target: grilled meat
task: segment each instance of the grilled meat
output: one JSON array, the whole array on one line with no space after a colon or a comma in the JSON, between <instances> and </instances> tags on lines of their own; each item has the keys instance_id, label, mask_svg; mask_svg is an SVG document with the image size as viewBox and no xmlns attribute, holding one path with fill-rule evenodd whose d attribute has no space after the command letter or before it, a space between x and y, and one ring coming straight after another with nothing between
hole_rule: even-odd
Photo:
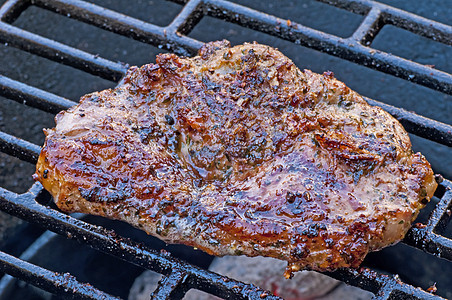
<instances>
[{"instance_id":1,"label":"grilled meat","mask_svg":"<svg viewBox=\"0 0 452 300\"><path fill-rule=\"evenodd\" d=\"M83 96L78 105L58 114L55 129L46 130L46 141L39 158L35 178L52 194L58 207L63 211L88 213L125 221L169 243L181 243L199 248L213 255L240 255L273 257L289 261L286 276L299 269L332 270L342 267L357 267L369 252L401 240L420 210L433 195L436 185L430 165L420 153L413 153L408 135L397 121L380 108L370 106L355 92L334 78L330 71L320 75L307 70L301 71L285 56L271 47L258 44L245 44L231 48L227 41L207 43L195 58L184 58L171 54L159 54L155 63L131 68L119 87Z\"/></svg>"}]
</instances>

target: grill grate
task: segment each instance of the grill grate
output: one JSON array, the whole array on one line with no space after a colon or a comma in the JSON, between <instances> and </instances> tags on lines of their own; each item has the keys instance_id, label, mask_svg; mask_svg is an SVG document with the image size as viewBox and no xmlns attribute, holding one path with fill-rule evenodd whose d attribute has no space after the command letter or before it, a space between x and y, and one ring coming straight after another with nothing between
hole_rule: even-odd
<instances>
[{"instance_id":1,"label":"grill grate","mask_svg":"<svg viewBox=\"0 0 452 300\"><path fill-rule=\"evenodd\" d=\"M185 5L179 15L167 27L159 27L83 1L73 0L8 0L0 10L0 41L17 48L116 82L124 76L128 66L116 63L63 44L23 30L11 25L28 6L35 5L121 35L184 55L193 55L203 43L187 36L197 23L206 15L225 20L293 42L297 44L325 52L410 81L447 94L452 94L452 75L372 48L371 43L383 26L389 24L448 45L452 45L452 27L382 4L365 0L323 0L319 1L366 16L351 38L340 38L227 1L202 0L174 1ZM85 244L95 249L115 256L142 267L150 269L165 275L153 295L157 299L180 299L191 288L199 289L224 298L255 299L278 299L258 287L242 283L193 266L173 258L166 253L158 253L130 240L122 238L100 227L89 224L61 213L40 203L46 203L50 197L37 182L25 194L16 194L0 187L0 209L8 213ZM58 295L69 294L88 299L115 298L65 274L58 274L30 264L0 251L1 270ZM436 195L440 200L425 226L413 227L409 232L404 242L426 252L452 261L452 240L441 235L449 221L452 202L452 181L445 180L438 188ZM441 299L436 296L404 283L397 278L380 274L368 269L355 270L343 270L328 274L333 277L375 293L375 299L409 298L424 299ZM76 104L69 100L0 75L0 95L48 112L55 113ZM382 107L398 119L409 132L452 148L452 126L416 114L390 105L366 98L370 104ZM0 131L0 151L35 164L41 147Z\"/></svg>"}]
</instances>

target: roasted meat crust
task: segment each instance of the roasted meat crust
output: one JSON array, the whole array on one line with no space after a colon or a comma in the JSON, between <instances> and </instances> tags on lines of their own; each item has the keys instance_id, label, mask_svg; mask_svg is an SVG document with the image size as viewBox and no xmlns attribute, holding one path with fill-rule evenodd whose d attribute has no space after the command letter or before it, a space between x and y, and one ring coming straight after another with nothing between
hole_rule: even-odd
<instances>
[{"instance_id":1,"label":"roasted meat crust","mask_svg":"<svg viewBox=\"0 0 452 300\"><path fill-rule=\"evenodd\" d=\"M78 105L58 114L55 129L46 130L46 141L39 158L35 176L53 196L58 207L63 211L88 213L125 221L169 243L181 243L199 248L213 255L269 256L289 261L286 277L298 269L331 270L343 267L357 267L368 252L396 242L402 238L419 211L433 195L436 185L430 165L420 153L413 153L408 135L397 121L380 108L370 106L355 92L334 78L330 71L320 75L307 70L301 71L286 57L274 48L254 43L231 47L227 41L207 43L195 58L184 58L171 54L159 54L155 63L131 68L119 87L83 96Z\"/></svg>"}]
</instances>

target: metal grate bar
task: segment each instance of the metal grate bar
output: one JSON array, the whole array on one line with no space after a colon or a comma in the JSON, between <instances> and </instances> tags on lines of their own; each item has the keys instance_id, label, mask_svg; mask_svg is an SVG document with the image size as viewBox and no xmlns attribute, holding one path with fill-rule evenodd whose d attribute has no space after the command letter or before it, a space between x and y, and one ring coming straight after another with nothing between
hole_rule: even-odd
<instances>
[{"instance_id":1,"label":"metal grate bar","mask_svg":"<svg viewBox=\"0 0 452 300\"><path fill-rule=\"evenodd\" d=\"M5 23L0 22L0 42L7 44L54 61L60 63L74 67L94 75L96 75L108 80L119 81L127 71L127 66L120 63L116 63L97 56L60 43L32 33L26 31Z\"/></svg>"},{"instance_id":2,"label":"metal grate bar","mask_svg":"<svg viewBox=\"0 0 452 300\"><path fill-rule=\"evenodd\" d=\"M437 191L436 194L441 200L436 206L429 219L426 225L427 231L435 231L438 227L440 225L440 221L445 214L451 215L452 214L450 210L452 203L452 182L447 180L443 182Z\"/></svg>"},{"instance_id":3,"label":"metal grate bar","mask_svg":"<svg viewBox=\"0 0 452 300\"><path fill-rule=\"evenodd\" d=\"M112 255L144 268L151 269L164 275L169 275L174 269L183 270L188 275L195 278L200 285L196 287L219 296L233 297L239 299L259 299L261 294L269 295L264 299L281 299L253 285L241 283L210 272L180 261L167 255L163 255L142 245L121 237L98 226L92 225L71 217L53 209L43 206L36 202L36 198L46 197L48 202L50 196L47 192L43 192L42 186L38 182L26 193L21 195L0 188L0 209L10 214L43 227L61 235L74 239L95 249Z\"/></svg>"},{"instance_id":4,"label":"metal grate bar","mask_svg":"<svg viewBox=\"0 0 452 300\"><path fill-rule=\"evenodd\" d=\"M445 44L452 45L452 41L451 36L452 32L450 26L431 20L406 11L378 2L366 0L315 0L317 1L325 3L356 13L363 15L367 14L368 11L373 8L377 8L383 12L384 20L386 24L390 24L400 28L405 29L419 35Z\"/></svg>"},{"instance_id":5,"label":"metal grate bar","mask_svg":"<svg viewBox=\"0 0 452 300\"><path fill-rule=\"evenodd\" d=\"M186 4L180 13L176 17L173 21L167 28L171 30L172 33L187 34L192 30L201 19L203 15L203 9L202 0L193 0Z\"/></svg>"},{"instance_id":6,"label":"metal grate bar","mask_svg":"<svg viewBox=\"0 0 452 300\"><path fill-rule=\"evenodd\" d=\"M364 268L359 269L361 270L344 269L328 273L324 273L330 276L337 279L369 291L375 294L374 295L373 300L396 299L433 299L438 300L444 298L429 293L419 288L416 288L403 282L396 276L391 276L380 274L374 271Z\"/></svg>"},{"instance_id":7,"label":"metal grate bar","mask_svg":"<svg viewBox=\"0 0 452 300\"><path fill-rule=\"evenodd\" d=\"M41 148L38 146L29 142L8 134L0 131L0 151L5 153L16 157L22 160L35 164L37 161Z\"/></svg>"},{"instance_id":8,"label":"metal grate bar","mask_svg":"<svg viewBox=\"0 0 452 300\"><path fill-rule=\"evenodd\" d=\"M160 280L157 288L151 295L151 299L162 300L177 300L182 299L184 295L188 289L187 283L188 279L188 275L184 272L177 270L173 270L169 276L165 276Z\"/></svg>"},{"instance_id":9,"label":"metal grate bar","mask_svg":"<svg viewBox=\"0 0 452 300\"><path fill-rule=\"evenodd\" d=\"M352 38L346 39L341 38L315 30L294 22L289 25L287 21L240 5L221 0L204 0L207 6L206 10L208 15L235 23L239 25L270 34L281 38L290 41L363 65L416 83L448 94L452 94L452 75L403 58L361 45ZM452 30L450 26L444 25L448 32ZM447 32L442 33L447 36Z\"/></svg>"},{"instance_id":10,"label":"metal grate bar","mask_svg":"<svg viewBox=\"0 0 452 300\"><path fill-rule=\"evenodd\" d=\"M413 134L447 146L452 147L452 125L447 124L421 116L401 108L396 107L365 97L363 97L370 105L379 106L397 119L404 127L407 131Z\"/></svg>"},{"instance_id":11,"label":"metal grate bar","mask_svg":"<svg viewBox=\"0 0 452 300\"><path fill-rule=\"evenodd\" d=\"M35 88L23 83L16 81L4 76L0 75L0 95L26 105L37 108L44 111L55 114L62 110L67 109L77 103L51 93Z\"/></svg>"},{"instance_id":12,"label":"metal grate bar","mask_svg":"<svg viewBox=\"0 0 452 300\"><path fill-rule=\"evenodd\" d=\"M204 44L201 42L186 36L196 25L202 18L204 14L202 0L191 0L188 4L184 6L182 10L171 23L164 30L168 39L173 40L179 45L187 49L192 55L196 54L198 50ZM167 44L168 49L170 49L172 45Z\"/></svg>"},{"instance_id":13,"label":"metal grate bar","mask_svg":"<svg viewBox=\"0 0 452 300\"><path fill-rule=\"evenodd\" d=\"M50 271L17 258L3 252L0 252L0 270L13 276L18 277L34 285L59 296L70 296L71 298L76 297L79 299L100 299L104 300L111 299L119 299L97 289L88 284L81 283L76 280L76 278L68 273L62 274Z\"/></svg>"},{"instance_id":14,"label":"metal grate bar","mask_svg":"<svg viewBox=\"0 0 452 300\"><path fill-rule=\"evenodd\" d=\"M381 29L383 25L381 14L381 10L377 8L372 8L368 14L360 25L356 30L352 36L352 38L358 43L365 45L370 45L375 37Z\"/></svg>"},{"instance_id":15,"label":"metal grate bar","mask_svg":"<svg viewBox=\"0 0 452 300\"><path fill-rule=\"evenodd\" d=\"M14 22L17 18L30 4L28 0L8 0L0 9L0 21L8 23L10 23Z\"/></svg>"},{"instance_id":16,"label":"metal grate bar","mask_svg":"<svg viewBox=\"0 0 452 300\"><path fill-rule=\"evenodd\" d=\"M165 28L148 23L142 21L104 8L87 2L76 0L37 0L33 3L42 8L50 10L63 15L67 15L78 20L118 34L126 36L142 42L158 46L164 49L170 50L178 54L187 56L195 54L202 44L198 41L194 40L190 38L171 34ZM185 24L191 24L188 20Z\"/></svg>"}]
</instances>

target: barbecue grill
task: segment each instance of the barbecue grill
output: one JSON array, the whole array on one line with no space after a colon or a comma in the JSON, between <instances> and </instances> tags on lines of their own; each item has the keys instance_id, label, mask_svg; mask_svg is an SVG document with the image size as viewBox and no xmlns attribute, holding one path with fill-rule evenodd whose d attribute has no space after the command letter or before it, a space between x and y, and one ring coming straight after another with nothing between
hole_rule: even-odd
<instances>
[{"instance_id":1,"label":"barbecue grill","mask_svg":"<svg viewBox=\"0 0 452 300\"><path fill-rule=\"evenodd\" d=\"M350 61L436 91L438 95L452 95L452 75L433 67L399 57L373 47L373 43L385 25L396 27L445 45L452 45L452 27L385 4L364 0L319 0L329 6L333 6L363 17L353 33L344 38L305 26L295 21L274 16L255 9L228 1L216 0L173 1L183 6L181 10L167 26L158 26L87 2L76 0L7 0L0 9L0 41L9 47L14 47L21 50L99 77L111 82L119 82L126 72L128 66L79 49L23 29L15 25L21 14L34 6L150 45L182 55L192 56L203 43L195 38L197 26L207 18L222 20L257 32L261 32L292 43L294 47L308 47ZM65 237L75 240L94 249L122 259L131 264L163 274L163 278L151 296L156 299L182 299L189 289L198 289L224 298L239 299L280 299L261 288L213 273L172 256L165 251L159 252L130 239L125 238L105 228L59 212L51 203L50 195L36 182L26 192L20 193L0 186L0 207L2 211ZM452 261L452 241L445 233L451 216L452 202L452 182L437 175L440 184L431 205L432 210L429 216L411 228L403 242L436 257ZM92 299L116 299L116 297L78 280L69 273L58 273L28 262L5 252L0 252L0 269L6 273L59 296ZM383 274L373 269L363 268L357 270L342 270L327 274L337 279L372 292L375 299L443 299L438 296L404 282L396 275ZM0 95L25 105L53 114L73 106L76 102L0 74ZM372 105L380 106L398 119L409 133L427 139L432 143L452 147L452 126L376 100L365 98ZM23 161L35 164L40 151L39 146L9 133L0 132L0 151ZM438 167L449 177L448 165ZM440 97L440 101L450 101Z\"/></svg>"}]
</instances>

